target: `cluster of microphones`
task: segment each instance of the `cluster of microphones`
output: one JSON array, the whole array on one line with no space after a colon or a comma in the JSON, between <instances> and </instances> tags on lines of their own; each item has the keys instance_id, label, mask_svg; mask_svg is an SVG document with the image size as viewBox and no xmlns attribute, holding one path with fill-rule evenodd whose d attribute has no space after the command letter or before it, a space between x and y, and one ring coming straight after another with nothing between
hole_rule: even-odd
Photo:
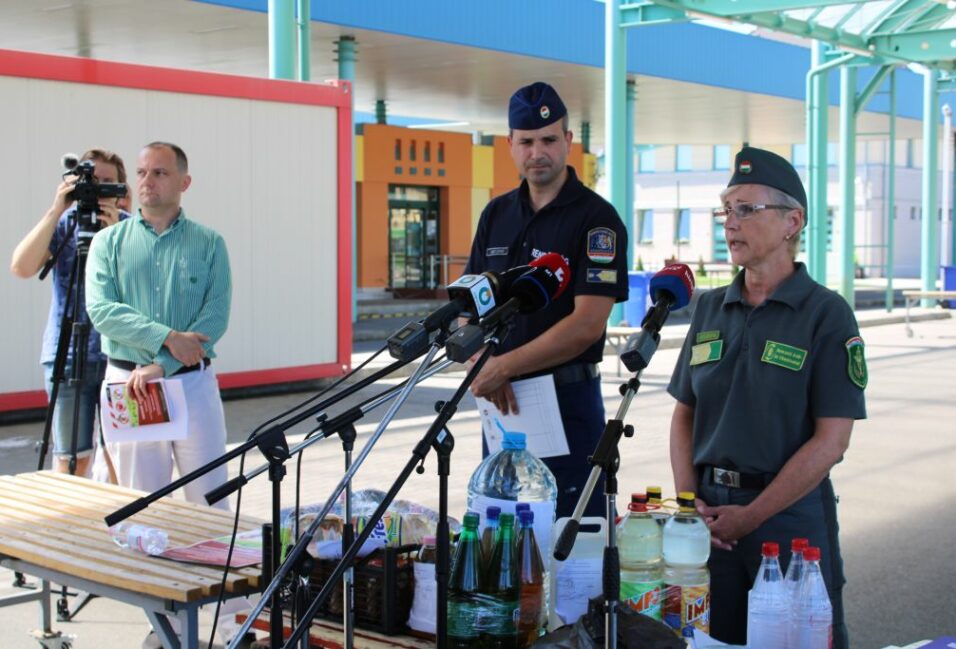
<instances>
[{"instance_id":1,"label":"cluster of microphones","mask_svg":"<svg viewBox=\"0 0 956 649\"><path fill-rule=\"evenodd\" d=\"M498 273L489 271L463 276L448 286L449 302L431 313L421 321L408 324L388 339L389 353L398 360L409 361L423 353L431 343L435 332L444 331L458 318L467 318L468 322L451 333L445 342L445 353L450 360L463 363L479 352L498 328L520 314L527 314L545 309L564 292L570 282L571 272L565 257L556 253L548 253L527 264ZM628 340L621 358L628 370L636 372L645 369L657 347L660 337L659 332L670 312L688 305L695 285L693 273L687 265L678 263L666 266L652 277L648 288L653 304L641 323L641 330Z\"/></svg>"}]
</instances>

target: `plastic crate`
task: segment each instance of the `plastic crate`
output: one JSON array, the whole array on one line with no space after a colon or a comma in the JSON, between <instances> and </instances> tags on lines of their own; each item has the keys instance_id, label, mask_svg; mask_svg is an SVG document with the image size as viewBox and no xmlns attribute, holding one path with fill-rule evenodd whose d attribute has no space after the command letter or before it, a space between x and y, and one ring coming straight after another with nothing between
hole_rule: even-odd
<instances>
[{"instance_id":1,"label":"plastic crate","mask_svg":"<svg viewBox=\"0 0 956 649\"><path fill-rule=\"evenodd\" d=\"M355 626L386 634L404 632L414 594L414 581L412 557L420 546L416 545L380 548L355 563L353 583ZM330 595L319 609L318 615L326 619L341 621L343 610L342 582L340 578ZM338 560L317 560L309 581L311 596L316 597L337 566Z\"/></svg>"}]
</instances>

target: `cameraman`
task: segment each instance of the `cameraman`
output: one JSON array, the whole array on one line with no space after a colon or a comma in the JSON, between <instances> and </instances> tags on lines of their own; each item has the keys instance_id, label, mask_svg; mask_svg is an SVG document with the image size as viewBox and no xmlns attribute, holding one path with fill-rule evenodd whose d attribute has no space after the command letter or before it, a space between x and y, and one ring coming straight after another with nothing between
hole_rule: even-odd
<instances>
[{"instance_id":1,"label":"cameraman","mask_svg":"<svg viewBox=\"0 0 956 649\"><path fill-rule=\"evenodd\" d=\"M62 243L63 247L53 267L53 292L50 311L44 334L41 356L47 393L51 393L51 380L64 308L70 289L70 279L77 253L77 227L68 239L76 209L70 195L78 179L78 175L69 175L57 188L53 203L36 225L17 246L12 255L11 270L17 277L30 278L39 272ZM100 386L105 373L105 357L101 354L99 334L91 327L86 359L84 382L79 393L80 405L78 427L76 475L85 476L89 469ZM53 430L54 446L54 470L66 474L69 470L75 390L65 381L59 388L54 414ZM123 161L117 154L101 149L92 149L83 154L81 161L91 161L95 164L93 178L96 183L126 183L126 173ZM119 198L100 198L97 218L101 228L111 226L129 215L121 209ZM72 376L73 352L70 348L65 371L66 378ZM80 286L80 308L86 312L84 288Z\"/></svg>"}]
</instances>

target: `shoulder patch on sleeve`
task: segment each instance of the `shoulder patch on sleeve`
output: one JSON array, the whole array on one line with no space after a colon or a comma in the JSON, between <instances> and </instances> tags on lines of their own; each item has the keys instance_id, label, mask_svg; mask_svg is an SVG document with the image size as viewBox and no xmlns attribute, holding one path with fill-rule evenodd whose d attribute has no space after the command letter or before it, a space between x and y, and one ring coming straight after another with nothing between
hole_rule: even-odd
<instances>
[{"instance_id":1,"label":"shoulder patch on sleeve","mask_svg":"<svg viewBox=\"0 0 956 649\"><path fill-rule=\"evenodd\" d=\"M868 381L868 375L865 358L864 349L864 344L862 338L858 336L854 336L847 340L845 344L848 356L848 364L847 369L850 380L861 389L865 389Z\"/></svg>"},{"instance_id":2,"label":"shoulder patch on sleeve","mask_svg":"<svg viewBox=\"0 0 956 649\"><path fill-rule=\"evenodd\" d=\"M610 263L614 260L616 252L616 233L612 229L605 227L599 227L588 230L587 241L587 255L589 260L596 263L606 264Z\"/></svg>"}]
</instances>

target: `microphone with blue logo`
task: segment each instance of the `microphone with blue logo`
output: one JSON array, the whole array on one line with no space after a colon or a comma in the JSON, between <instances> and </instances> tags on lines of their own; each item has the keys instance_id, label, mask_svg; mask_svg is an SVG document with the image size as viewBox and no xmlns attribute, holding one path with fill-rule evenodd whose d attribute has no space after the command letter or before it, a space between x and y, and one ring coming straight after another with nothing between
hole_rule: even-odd
<instances>
[{"instance_id":1,"label":"microphone with blue logo","mask_svg":"<svg viewBox=\"0 0 956 649\"><path fill-rule=\"evenodd\" d=\"M694 275L686 264L673 264L666 266L650 279L649 291L654 304L648 311L641 324L641 332L630 337L619 357L630 372L638 372L646 368L657 349L660 338L660 331L671 311L685 307L689 304L695 285Z\"/></svg>"}]
</instances>

